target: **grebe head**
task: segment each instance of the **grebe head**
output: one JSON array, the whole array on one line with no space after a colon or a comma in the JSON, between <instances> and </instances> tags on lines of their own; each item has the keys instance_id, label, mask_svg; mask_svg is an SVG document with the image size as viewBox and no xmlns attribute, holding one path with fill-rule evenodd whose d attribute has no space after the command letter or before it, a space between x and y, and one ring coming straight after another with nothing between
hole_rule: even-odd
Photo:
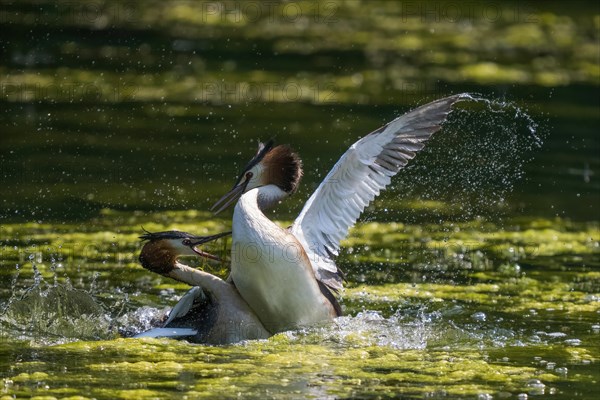
<instances>
[{"instance_id":1,"label":"grebe head","mask_svg":"<svg viewBox=\"0 0 600 400\"><path fill-rule=\"evenodd\" d=\"M154 272L164 275L173 269L178 258L184 256L199 256L210 259L217 260L221 259L209 253L202 251L198 246L231 234L231 232L226 232L210 236L196 236L185 232L177 231L167 231L154 233L148 232L140 236L140 239L147 241L142 248L139 259L143 267Z\"/></svg>"},{"instance_id":2,"label":"grebe head","mask_svg":"<svg viewBox=\"0 0 600 400\"><path fill-rule=\"evenodd\" d=\"M211 209L216 215L235 202L246 192L252 189L270 184L275 185L287 195L293 194L297 189L303 173L302 166L302 162L298 155L288 145L282 145L274 146L272 139L265 143L259 143L258 151L255 157L249 162L240 175L230 191L215 203Z\"/></svg>"}]
</instances>

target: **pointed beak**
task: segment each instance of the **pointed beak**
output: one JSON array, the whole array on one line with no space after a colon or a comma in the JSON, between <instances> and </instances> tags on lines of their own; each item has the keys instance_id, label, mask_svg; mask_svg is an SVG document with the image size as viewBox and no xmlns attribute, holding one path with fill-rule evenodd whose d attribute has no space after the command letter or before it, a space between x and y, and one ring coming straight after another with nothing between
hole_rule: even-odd
<instances>
[{"instance_id":1,"label":"pointed beak","mask_svg":"<svg viewBox=\"0 0 600 400\"><path fill-rule=\"evenodd\" d=\"M210 236L199 236L195 237L191 240L190 247L195 253L202 257L218 261L222 261L220 258L204 251L200 250L197 246L216 240L222 237L227 236L231 234L230 230L229 232L226 232Z\"/></svg>"},{"instance_id":2,"label":"pointed beak","mask_svg":"<svg viewBox=\"0 0 600 400\"><path fill-rule=\"evenodd\" d=\"M250 179L246 178L245 177L244 181L235 186L227 193L216 202L210 209L215 216L221 212L237 201L245 191Z\"/></svg>"}]
</instances>

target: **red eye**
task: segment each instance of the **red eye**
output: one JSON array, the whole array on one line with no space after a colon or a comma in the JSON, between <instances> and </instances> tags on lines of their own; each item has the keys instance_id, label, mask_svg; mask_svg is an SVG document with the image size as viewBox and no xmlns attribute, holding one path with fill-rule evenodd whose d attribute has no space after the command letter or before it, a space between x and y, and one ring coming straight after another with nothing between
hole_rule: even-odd
<instances>
[{"instance_id":1,"label":"red eye","mask_svg":"<svg viewBox=\"0 0 600 400\"><path fill-rule=\"evenodd\" d=\"M251 172L247 172L246 175L246 179L249 180L253 177L253 173Z\"/></svg>"}]
</instances>

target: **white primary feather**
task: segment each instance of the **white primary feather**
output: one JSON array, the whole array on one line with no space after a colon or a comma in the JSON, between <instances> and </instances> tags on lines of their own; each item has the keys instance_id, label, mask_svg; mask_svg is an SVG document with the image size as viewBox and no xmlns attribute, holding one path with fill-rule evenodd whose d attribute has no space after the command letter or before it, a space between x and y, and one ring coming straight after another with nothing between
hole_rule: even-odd
<instances>
[{"instance_id":1,"label":"white primary feather","mask_svg":"<svg viewBox=\"0 0 600 400\"><path fill-rule=\"evenodd\" d=\"M163 325L166 326L170 323L177 318L181 318L187 315L192 308L195 301L199 298L204 298L206 297L201 287L195 286L186 293L172 309L167 320Z\"/></svg>"},{"instance_id":2,"label":"white primary feather","mask_svg":"<svg viewBox=\"0 0 600 400\"><path fill-rule=\"evenodd\" d=\"M341 240L346 237L349 229L368 205L391 181L391 177L398 173L424 146L424 142L442 126L453 104L462 99L471 98L467 95L461 94L441 99L422 106L392 121L354 143L342 156L307 202L292 226L291 231L303 245L311 261L316 278L333 289L342 289L342 279L333 258L338 255Z\"/></svg>"},{"instance_id":3,"label":"white primary feather","mask_svg":"<svg viewBox=\"0 0 600 400\"><path fill-rule=\"evenodd\" d=\"M196 329L186 328L156 328L133 336L133 338L137 338L148 337L152 338L167 337L181 337L194 336L199 333Z\"/></svg>"}]
</instances>

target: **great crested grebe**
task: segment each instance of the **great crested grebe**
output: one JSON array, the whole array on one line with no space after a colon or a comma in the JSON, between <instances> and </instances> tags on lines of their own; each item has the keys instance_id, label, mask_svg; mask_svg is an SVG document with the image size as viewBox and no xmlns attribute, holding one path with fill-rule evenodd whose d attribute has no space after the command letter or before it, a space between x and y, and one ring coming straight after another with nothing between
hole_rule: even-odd
<instances>
[{"instance_id":1,"label":"great crested grebe","mask_svg":"<svg viewBox=\"0 0 600 400\"><path fill-rule=\"evenodd\" d=\"M169 232L147 233L139 237L147 241L143 247L139 258L144 268L193 286L172 309L167 320L162 327L138 334L134 337L163 337L184 338L197 343L214 344L225 344L238 342L244 340L268 338L270 336L252 310L238 292L233 284L206 272L192 268L179 262L181 256L198 256L217 260L215 256L200 250L197 246L230 234L231 231L211 236L196 236L180 231L167 231Z\"/></svg>"},{"instance_id":2,"label":"great crested grebe","mask_svg":"<svg viewBox=\"0 0 600 400\"><path fill-rule=\"evenodd\" d=\"M454 103L470 96L466 95L454 95L419 107L385 125L354 143L343 155L309 199L291 227L283 230L262 213L296 191L302 174L302 162L288 146L273 147L272 141L259 145L259 151L242 172L230 192L224 195L212 208L216 215L238 200L233 214L232 233L231 277L241 295L255 312L267 330L274 333L332 319L342 313L333 293L342 288L342 275L334 260L339 251L340 243L365 208L390 182L392 177L410 161L434 132L440 129Z\"/></svg>"}]
</instances>

